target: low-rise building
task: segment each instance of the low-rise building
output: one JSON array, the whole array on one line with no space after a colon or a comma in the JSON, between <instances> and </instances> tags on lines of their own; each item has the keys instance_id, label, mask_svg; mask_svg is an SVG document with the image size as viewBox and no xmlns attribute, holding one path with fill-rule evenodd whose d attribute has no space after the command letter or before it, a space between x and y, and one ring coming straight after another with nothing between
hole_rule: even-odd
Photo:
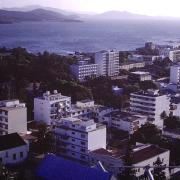
<instances>
[{"instance_id":1,"label":"low-rise building","mask_svg":"<svg viewBox=\"0 0 180 180\"><path fill-rule=\"evenodd\" d=\"M7 100L3 101L0 101L0 135L4 135L17 132L18 133L26 133L27 131L27 109L25 103L20 103L19 100Z\"/></svg>"},{"instance_id":2,"label":"low-rise building","mask_svg":"<svg viewBox=\"0 0 180 180\"><path fill-rule=\"evenodd\" d=\"M53 93L50 93L50 91L45 91L47 92L43 94L43 96L35 98L34 101L34 120L41 122L41 121L48 125L54 124L53 123L53 121L62 118L60 117L65 117L70 113L71 103L71 97L65 96L64 96L60 93L57 92L55 89Z\"/></svg>"},{"instance_id":3,"label":"low-rise building","mask_svg":"<svg viewBox=\"0 0 180 180\"><path fill-rule=\"evenodd\" d=\"M98 74L97 69L98 65L96 64L88 63L88 61L78 61L78 63L77 64L71 65L71 71L73 75L74 75L77 80L81 81L85 81L87 77L88 78L95 78L97 75Z\"/></svg>"},{"instance_id":4,"label":"low-rise building","mask_svg":"<svg viewBox=\"0 0 180 180\"><path fill-rule=\"evenodd\" d=\"M158 128L163 129L164 122L162 118L161 119L161 114L164 112L166 112L167 116L169 115L170 111L170 97L167 95L166 95L159 93L159 90L149 90L145 91L140 91L135 93L131 93L130 100L130 110L133 112L140 113L148 116L148 122L149 122L156 125Z\"/></svg>"},{"instance_id":5,"label":"low-rise building","mask_svg":"<svg viewBox=\"0 0 180 180\"><path fill-rule=\"evenodd\" d=\"M126 112L115 111L105 115L104 117L104 121L107 122L110 127L114 127L121 130L126 131L130 134L132 134L136 131L143 125L146 123L147 123L147 116L145 116L138 114Z\"/></svg>"},{"instance_id":6,"label":"low-rise building","mask_svg":"<svg viewBox=\"0 0 180 180\"><path fill-rule=\"evenodd\" d=\"M152 145L138 144L133 149L131 153L132 162L132 166L136 167L138 168L134 168L135 172L136 172L135 176L139 178L143 177L145 173L145 168L140 168L138 167L154 166L157 160L158 160L159 158L162 163L162 165L169 166L170 151L166 149L160 148L158 146ZM100 161L106 169L115 174L117 174L121 173L125 164L124 160L126 151L121 149L111 149L107 150L101 148L90 152L90 160L91 164L95 164ZM166 168L164 171L167 178L169 178L169 170Z\"/></svg>"},{"instance_id":7,"label":"low-rise building","mask_svg":"<svg viewBox=\"0 0 180 180\"><path fill-rule=\"evenodd\" d=\"M105 148L106 150L106 126L104 125L95 123L94 120L74 118L68 117L70 118L63 118L59 121L56 123L54 131L55 135L56 143L57 154L59 154L63 156L76 159L82 161L88 161L88 152L91 151L101 148Z\"/></svg>"},{"instance_id":8,"label":"low-rise building","mask_svg":"<svg viewBox=\"0 0 180 180\"><path fill-rule=\"evenodd\" d=\"M128 71L134 68L141 68L145 67L145 62L141 61L143 62L131 62L120 64L119 69L122 70L127 70Z\"/></svg>"},{"instance_id":9,"label":"low-rise building","mask_svg":"<svg viewBox=\"0 0 180 180\"><path fill-rule=\"evenodd\" d=\"M129 74L129 79L133 80L134 81L148 81L152 80L152 77L150 73L148 72L138 71L134 71L136 72L131 72L130 76Z\"/></svg>"},{"instance_id":10,"label":"low-rise building","mask_svg":"<svg viewBox=\"0 0 180 180\"><path fill-rule=\"evenodd\" d=\"M5 165L11 165L20 163L26 160L28 155L29 147L27 143L16 133L13 133L11 134L0 136L0 163L4 164Z\"/></svg>"}]
</instances>

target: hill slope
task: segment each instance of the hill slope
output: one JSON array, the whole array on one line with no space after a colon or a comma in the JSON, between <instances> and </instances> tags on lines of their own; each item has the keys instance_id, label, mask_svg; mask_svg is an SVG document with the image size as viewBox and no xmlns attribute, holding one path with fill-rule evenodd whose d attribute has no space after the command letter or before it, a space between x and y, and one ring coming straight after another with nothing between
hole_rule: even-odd
<instances>
[{"instance_id":1,"label":"hill slope","mask_svg":"<svg viewBox=\"0 0 180 180\"><path fill-rule=\"evenodd\" d=\"M14 11L0 10L0 23L12 23L16 22L31 21L48 21L65 22L79 22L79 20L71 18L73 17L71 16L63 15L63 14L47 10L41 9L37 9L30 11L26 12Z\"/></svg>"}]
</instances>

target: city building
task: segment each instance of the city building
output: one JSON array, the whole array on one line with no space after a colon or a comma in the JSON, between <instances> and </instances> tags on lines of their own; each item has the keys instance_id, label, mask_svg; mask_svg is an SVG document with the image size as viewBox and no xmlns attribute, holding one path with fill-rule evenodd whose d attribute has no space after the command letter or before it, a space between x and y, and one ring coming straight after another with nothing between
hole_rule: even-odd
<instances>
[{"instance_id":1,"label":"city building","mask_svg":"<svg viewBox=\"0 0 180 180\"><path fill-rule=\"evenodd\" d=\"M170 83L172 83L176 84L180 83L180 63L176 64L172 66L171 65L170 72Z\"/></svg>"},{"instance_id":2,"label":"city building","mask_svg":"<svg viewBox=\"0 0 180 180\"><path fill-rule=\"evenodd\" d=\"M137 82L142 81L147 81L152 80L152 77L150 73L148 72L138 71L134 71L136 72L131 72L130 76L129 74L129 79L133 80L134 81L139 81Z\"/></svg>"},{"instance_id":3,"label":"city building","mask_svg":"<svg viewBox=\"0 0 180 180\"><path fill-rule=\"evenodd\" d=\"M176 62L180 61L180 50L172 50L170 51L169 52L169 58L172 62Z\"/></svg>"},{"instance_id":4,"label":"city building","mask_svg":"<svg viewBox=\"0 0 180 180\"><path fill-rule=\"evenodd\" d=\"M95 53L95 62L98 66L98 75L101 76L117 76L119 73L119 52L113 51L102 51Z\"/></svg>"},{"instance_id":5,"label":"city building","mask_svg":"<svg viewBox=\"0 0 180 180\"><path fill-rule=\"evenodd\" d=\"M82 161L88 161L88 152L91 151L101 148L105 148L106 150L106 126L104 125L95 123L94 120L86 119L73 118L69 117L70 118L63 118L59 121L56 123L54 131L55 135L56 143L56 148L57 154L67 157L73 158Z\"/></svg>"},{"instance_id":6,"label":"city building","mask_svg":"<svg viewBox=\"0 0 180 180\"><path fill-rule=\"evenodd\" d=\"M59 94L55 89L53 93L50 93L50 91L46 91L43 95L43 96L35 98L34 101L34 120L41 122L41 121L48 125L49 125L53 124L54 120L67 116L67 114L69 114L71 106L71 97L63 96L60 92Z\"/></svg>"},{"instance_id":7,"label":"city building","mask_svg":"<svg viewBox=\"0 0 180 180\"><path fill-rule=\"evenodd\" d=\"M131 62L120 64L119 69L122 70L127 70L128 71L134 68L141 68L145 67L145 62L141 61L143 62L140 61L138 62Z\"/></svg>"},{"instance_id":8,"label":"city building","mask_svg":"<svg viewBox=\"0 0 180 180\"><path fill-rule=\"evenodd\" d=\"M130 110L133 112L135 112L143 114L148 116L148 122L149 122L156 125L158 128L163 129L163 119L161 119L161 114L164 112L166 112L167 116L169 115L170 111L170 98L168 95L164 95L159 93L159 90L149 90L145 91L140 91L135 93L131 93L130 100Z\"/></svg>"},{"instance_id":9,"label":"city building","mask_svg":"<svg viewBox=\"0 0 180 180\"><path fill-rule=\"evenodd\" d=\"M40 164L40 165L37 170L37 176L39 179L54 180L79 180L116 180L116 178L110 173L104 170L104 168L100 165L97 167L91 167L83 165L79 163L68 160L61 157L50 154L49 154L45 156L45 157Z\"/></svg>"},{"instance_id":10,"label":"city building","mask_svg":"<svg viewBox=\"0 0 180 180\"><path fill-rule=\"evenodd\" d=\"M11 134L0 136L0 164L9 165L17 164L22 162L26 160L28 155L29 149L29 147L27 143L16 133L13 133Z\"/></svg>"},{"instance_id":11,"label":"city building","mask_svg":"<svg viewBox=\"0 0 180 180\"><path fill-rule=\"evenodd\" d=\"M144 116L139 114L126 112L115 111L105 115L104 117L104 121L107 122L108 122L108 126L113 127L114 127L121 130L126 131L130 134L132 134L136 131L143 125L146 123L147 123L147 116Z\"/></svg>"},{"instance_id":12,"label":"city building","mask_svg":"<svg viewBox=\"0 0 180 180\"><path fill-rule=\"evenodd\" d=\"M0 135L4 135L17 132L18 133L27 133L27 107L26 109L25 103L20 103L19 100L7 100L3 101L0 101Z\"/></svg>"},{"instance_id":13,"label":"city building","mask_svg":"<svg viewBox=\"0 0 180 180\"><path fill-rule=\"evenodd\" d=\"M86 79L86 78L90 77L88 78L93 78L97 76L98 72L97 74L97 69L98 65L96 64L89 63L88 61L78 61L78 63L76 64L71 65L71 71L73 75L74 75L77 80L81 81L85 81Z\"/></svg>"},{"instance_id":14,"label":"city building","mask_svg":"<svg viewBox=\"0 0 180 180\"><path fill-rule=\"evenodd\" d=\"M169 166L170 151L166 149L160 148L158 146L138 143L133 149L131 153L132 162L132 166L139 167L154 166L157 160L160 159L163 165ZM102 148L90 152L89 154L90 158L91 164L95 164L100 161L103 164L104 168L111 172L115 174L117 174L121 173L125 164L124 160L126 151L122 149L111 149L107 150ZM138 178L143 178L143 177L145 173L145 168L134 168L135 172L136 172L135 176ZM169 171L167 167L164 171L167 178L169 178Z\"/></svg>"}]
</instances>

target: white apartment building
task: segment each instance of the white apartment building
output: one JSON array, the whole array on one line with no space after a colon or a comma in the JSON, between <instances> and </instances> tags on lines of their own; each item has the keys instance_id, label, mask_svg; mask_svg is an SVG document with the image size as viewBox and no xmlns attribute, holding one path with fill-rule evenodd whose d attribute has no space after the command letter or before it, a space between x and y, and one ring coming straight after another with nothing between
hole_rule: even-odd
<instances>
[{"instance_id":1,"label":"white apartment building","mask_svg":"<svg viewBox=\"0 0 180 180\"><path fill-rule=\"evenodd\" d=\"M121 130L126 131L130 134L132 134L136 131L143 125L146 123L147 123L147 116L145 116L133 113L126 112L114 111L104 116L104 121L107 122L108 122L108 126L113 127L114 127Z\"/></svg>"},{"instance_id":2,"label":"white apartment building","mask_svg":"<svg viewBox=\"0 0 180 180\"><path fill-rule=\"evenodd\" d=\"M171 65L170 72L170 83L172 83L176 84L180 83L180 63L176 64L172 66Z\"/></svg>"},{"instance_id":3,"label":"white apartment building","mask_svg":"<svg viewBox=\"0 0 180 180\"><path fill-rule=\"evenodd\" d=\"M143 167L150 166L154 166L158 158L162 161L162 165L170 166L169 165L170 152L169 150L160 148L154 145L137 144L134 148L131 155L132 159L132 166L138 166ZM103 165L105 169L115 174L121 173L123 169L125 153L127 153L122 149L111 149L107 150L102 148L89 153L90 158L89 159L92 165L96 164L100 161ZM145 170L144 168L135 168L136 176L140 178L144 176ZM168 168L164 170L166 177L169 178L169 172Z\"/></svg>"},{"instance_id":4,"label":"white apartment building","mask_svg":"<svg viewBox=\"0 0 180 180\"><path fill-rule=\"evenodd\" d=\"M93 78L97 76L98 72L97 74L97 69L98 65L96 64L91 64L86 61L79 61L77 64L71 65L71 71L73 75L74 75L77 80L81 81L85 81L87 77Z\"/></svg>"},{"instance_id":5,"label":"white apartment building","mask_svg":"<svg viewBox=\"0 0 180 180\"><path fill-rule=\"evenodd\" d=\"M27 133L27 109L25 105L25 103L20 103L19 100L3 100L5 101L0 101L0 135L4 135L17 132L18 133Z\"/></svg>"},{"instance_id":6,"label":"white apartment building","mask_svg":"<svg viewBox=\"0 0 180 180\"><path fill-rule=\"evenodd\" d=\"M163 121L161 118L161 114L165 111L168 116L170 112L170 97L167 95L161 95L158 90L148 90L146 91L142 91L134 93L131 93L130 100L130 110L133 112L135 112L143 114L148 116L148 122L149 122L156 125L158 128L163 129L164 122Z\"/></svg>"},{"instance_id":7,"label":"white apartment building","mask_svg":"<svg viewBox=\"0 0 180 180\"><path fill-rule=\"evenodd\" d=\"M57 154L76 159L82 161L88 161L89 157L88 156L88 152L91 151L101 148L105 148L106 150L106 126L99 124L95 123L94 120L82 120L78 118L73 118L69 117L71 118L62 118L61 121L57 122L54 130L56 142Z\"/></svg>"},{"instance_id":8,"label":"white apartment building","mask_svg":"<svg viewBox=\"0 0 180 180\"><path fill-rule=\"evenodd\" d=\"M41 121L48 125L54 124L53 123L53 121L60 118L65 116L69 113L71 106L71 97L64 96L60 93L57 92L57 90L54 90L53 94L48 91L45 91L47 92L43 94L43 96L35 98L34 101L34 120L41 122L39 121Z\"/></svg>"},{"instance_id":9,"label":"white apartment building","mask_svg":"<svg viewBox=\"0 0 180 180\"><path fill-rule=\"evenodd\" d=\"M102 51L95 53L95 62L98 66L98 75L103 76L117 76L119 73L119 52L113 51Z\"/></svg>"},{"instance_id":10,"label":"white apartment building","mask_svg":"<svg viewBox=\"0 0 180 180\"><path fill-rule=\"evenodd\" d=\"M169 58L172 62L176 62L180 61L180 50L171 50L173 51L169 51Z\"/></svg>"},{"instance_id":11,"label":"white apartment building","mask_svg":"<svg viewBox=\"0 0 180 180\"><path fill-rule=\"evenodd\" d=\"M20 163L26 160L28 155L29 149L29 147L27 143L16 133L13 133L11 134L0 136L0 163L4 164L5 165L11 165Z\"/></svg>"}]
</instances>

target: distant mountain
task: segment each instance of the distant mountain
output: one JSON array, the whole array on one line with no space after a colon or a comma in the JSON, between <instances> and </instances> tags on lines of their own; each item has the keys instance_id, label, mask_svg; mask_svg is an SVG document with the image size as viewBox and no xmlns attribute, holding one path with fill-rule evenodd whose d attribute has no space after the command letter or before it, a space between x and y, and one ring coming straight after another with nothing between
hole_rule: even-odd
<instances>
[{"instance_id":1,"label":"distant mountain","mask_svg":"<svg viewBox=\"0 0 180 180\"><path fill-rule=\"evenodd\" d=\"M78 11L80 12L75 12L67 10L63 10L58 8L47 7L38 5L32 5L28 6L20 7L6 8L2 8L3 10L14 11L18 11L25 12L32 11L38 9L42 9L55 12L60 13L64 15L68 16L74 19L74 18L77 19L87 19L91 17L91 16L96 14L97 13L88 12Z\"/></svg>"},{"instance_id":2,"label":"distant mountain","mask_svg":"<svg viewBox=\"0 0 180 180\"><path fill-rule=\"evenodd\" d=\"M128 12L124 11L123 12L119 11L109 11L107 12L103 12L105 13L95 15L92 17L93 19L104 20L113 20L128 19L139 19L152 18L151 16L141 15Z\"/></svg>"},{"instance_id":3,"label":"distant mountain","mask_svg":"<svg viewBox=\"0 0 180 180\"><path fill-rule=\"evenodd\" d=\"M21 11L14 11L0 10L0 23L12 23L16 22L33 21L48 21L65 22L79 22L79 20L75 18L74 18L70 15L65 15L61 13L56 12L43 9L36 9L34 10L25 12Z\"/></svg>"},{"instance_id":4,"label":"distant mountain","mask_svg":"<svg viewBox=\"0 0 180 180\"><path fill-rule=\"evenodd\" d=\"M156 16L151 16L143 15L132 13L125 11L109 11L105 12L101 14L97 14L93 16L90 17L90 19L95 20L144 20L142 19L149 20L147 19L152 20L163 20L161 19L165 20L169 20L176 19L176 20L179 18L172 17Z\"/></svg>"}]
</instances>

